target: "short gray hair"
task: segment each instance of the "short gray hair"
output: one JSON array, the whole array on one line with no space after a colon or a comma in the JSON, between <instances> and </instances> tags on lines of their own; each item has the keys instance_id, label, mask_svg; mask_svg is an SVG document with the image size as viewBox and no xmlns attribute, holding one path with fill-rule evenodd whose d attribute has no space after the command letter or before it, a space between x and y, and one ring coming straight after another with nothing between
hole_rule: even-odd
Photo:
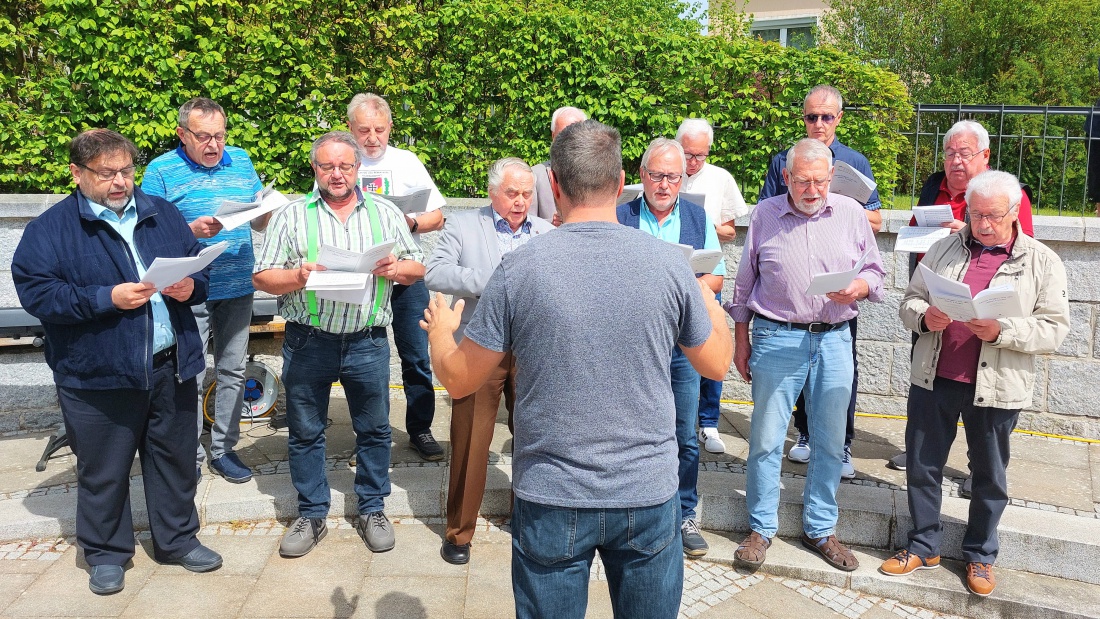
<instances>
[{"instance_id":1,"label":"short gray hair","mask_svg":"<svg viewBox=\"0 0 1100 619\"><path fill-rule=\"evenodd\" d=\"M683 137L688 136L702 136L707 138L708 148L713 142L713 129L709 122L704 118L687 118L683 120L678 129L675 137L676 141L681 142Z\"/></svg>"},{"instance_id":2,"label":"short gray hair","mask_svg":"<svg viewBox=\"0 0 1100 619\"><path fill-rule=\"evenodd\" d=\"M976 136L979 151L989 149L990 139L988 131L978 122L971 120L962 120L957 122L944 134L943 141L943 147L946 151L949 142L958 135L966 133Z\"/></svg>"},{"instance_id":3,"label":"short gray hair","mask_svg":"<svg viewBox=\"0 0 1100 619\"><path fill-rule=\"evenodd\" d=\"M831 99L836 101L838 113L843 110L843 98L840 92L833 86L826 84L820 84L813 87L805 97L804 101L803 110L811 98L819 94L826 94Z\"/></svg>"},{"instance_id":4,"label":"short gray hair","mask_svg":"<svg viewBox=\"0 0 1100 619\"><path fill-rule=\"evenodd\" d=\"M553 131L559 118L567 114L573 116L579 116L581 121L589 119L587 115L583 110L573 106L564 106L558 108L553 112L550 125L551 133Z\"/></svg>"},{"instance_id":5,"label":"short gray hair","mask_svg":"<svg viewBox=\"0 0 1100 619\"><path fill-rule=\"evenodd\" d=\"M1022 201L1022 188L1017 178L1009 172L993 170L986 170L969 180L965 194L965 200L968 205L972 203L972 197L980 196L987 199L998 198L1007 198L1010 213L1013 209L1018 209Z\"/></svg>"},{"instance_id":6,"label":"short gray hair","mask_svg":"<svg viewBox=\"0 0 1100 619\"><path fill-rule=\"evenodd\" d=\"M178 119L178 126L185 128L189 128L189 123L191 112L198 111L200 117L204 117L214 113L220 114L224 119L226 115L223 107L211 99L203 97L196 97L186 102L179 108Z\"/></svg>"},{"instance_id":7,"label":"short gray hair","mask_svg":"<svg viewBox=\"0 0 1100 619\"><path fill-rule=\"evenodd\" d=\"M490 167L488 171L488 191L492 192L498 189L503 181L505 172L508 168L515 167L534 176L531 167L521 159L517 157L506 157L496 160Z\"/></svg>"},{"instance_id":8,"label":"short gray hair","mask_svg":"<svg viewBox=\"0 0 1100 619\"><path fill-rule=\"evenodd\" d=\"M820 160L826 160L831 167L833 163L833 154L830 149L817 139L809 138L804 138L789 149L786 159L786 168L789 173L793 174L793 172L796 160L807 162L814 162Z\"/></svg>"},{"instance_id":9,"label":"short gray hair","mask_svg":"<svg viewBox=\"0 0 1100 619\"><path fill-rule=\"evenodd\" d=\"M379 95L372 93L359 93L354 96L348 104L347 113L349 121L354 121L353 115L359 111L368 112L383 113L392 124L392 114L391 109L387 101Z\"/></svg>"},{"instance_id":10,"label":"short gray hair","mask_svg":"<svg viewBox=\"0 0 1100 619\"><path fill-rule=\"evenodd\" d=\"M666 138L655 138L649 145L643 155L641 161L641 166L648 170L648 164L652 157L658 154L670 150L674 150L679 154L681 161L681 174L686 173L686 159L682 145L677 141Z\"/></svg>"},{"instance_id":11,"label":"short gray hair","mask_svg":"<svg viewBox=\"0 0 1100 619\"><path fill-rule=\"evenodd\" d=\"M361 148L350 132L337 130L328 132L315 140L311 146L310 157L310 161L315 165L318 163L317 158L317 153L321 148L330 143L335 143L344 144L352 148L355 154L355 163L357 167L362 162L362 152Z\"/></svg>"},{"instance_id":12,"label":"short gray hair","mask_svg":"<svg viewBox=\"0 0 1100 619\"><path fill-rule=\"evenodd\" d=\"M561 191L580 207L589 201L613 196L619 188L623 170L622 165L621 136L616 129L594 120L587 120L567 126L554 140L550 149L551 170Z\"/></svg>"}]
</instances>

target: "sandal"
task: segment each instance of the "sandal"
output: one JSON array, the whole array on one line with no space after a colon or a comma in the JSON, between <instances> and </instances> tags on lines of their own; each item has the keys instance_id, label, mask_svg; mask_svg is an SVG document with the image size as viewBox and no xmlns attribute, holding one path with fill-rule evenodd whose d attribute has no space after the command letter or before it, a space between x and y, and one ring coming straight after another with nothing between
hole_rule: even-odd
<instances>
[{"instance_id":1,"label":"sandal","mask_svg":"<svg viewBox=\"0 0 1100 619\"><path fill-rule=\"evenodd\" d=\"M820 555L830 565L842 571L855 571L858 567L858 561L852 552L845 546L838 541L835 535L814 539L803 533L801 537L802 545Z\"/></svg>"},{"instance_id":2,"label":"sandal","mask_svg":"<svg viewBox=\"0 0 1100 619\"><path fill-rule=\"evenodd\" d=\"M740 562L753 567L758 567L764 563L767 549L771 546L771 541L756 531L752 531L742 542L735 551L735 559Z\"/></svg>"}]
</instances>

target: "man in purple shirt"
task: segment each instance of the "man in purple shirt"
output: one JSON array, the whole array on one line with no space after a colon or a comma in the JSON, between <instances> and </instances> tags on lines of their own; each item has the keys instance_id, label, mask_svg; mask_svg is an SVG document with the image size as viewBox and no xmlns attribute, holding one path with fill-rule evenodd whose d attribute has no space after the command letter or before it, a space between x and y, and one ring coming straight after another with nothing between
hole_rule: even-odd
<instances>
[{"instance_id":1,"label":"man in purple shirt","mask_svg":"<svg viewBox=\"0 0 1100 619\"><path fill-rule=\"evenodd\" d=\"M880 303L884 273L873 233L860 205L850 198L828 192L832 171L832 153L822 142L807 137L790 149L783 174L789 193L762 200L752 214L732 299L724 306L735 322L735 366L744 380L751 383L754 403L747 468L747 502L751 532L734 553L737 561L754 567L763 564L771 539L777 534L782 452L793 405L801 390L805 392L812 445L804 495L802 544L821 555L830 565L848 572L859 566L853 554L834 536L838 512L836 500L844 448L845 418L853 382L852 337L847 322L858 314L857 301L866 298ZM814 275L850 271L863 257L865 262L854 280L841 290L813 295L806 293Z\"/></svg>"}]
</instances>

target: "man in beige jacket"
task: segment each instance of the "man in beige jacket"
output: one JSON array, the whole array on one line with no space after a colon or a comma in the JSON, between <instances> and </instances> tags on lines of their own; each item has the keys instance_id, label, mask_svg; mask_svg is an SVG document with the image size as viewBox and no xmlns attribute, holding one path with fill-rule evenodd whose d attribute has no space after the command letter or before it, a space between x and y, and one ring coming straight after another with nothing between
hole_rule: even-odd
<instances>
[{"instance_id":1,"label":"man in beige jacket","mask_svg":"<svg viewBox=\"0 0 1100 619\"><path fill-rule=\"evenodd\" d=\"M961 417L964 424L973 475L972 496L962 553L967 565L967 586L974 595L989 596L996 584L991 568L998 554L997 524L1008 502L1006 471L1010 454L1009 439L1021 409L1031 405L1034 380L1034 355L1054 352L1069 331L1069 309L1065 268L1055 252L1022 232L1017 222L1022 193L1018 180L1006 172L987 171L972 178L965 194L970 223L960 231L934 244L913 276L899 309L904 326L919 334L913 353L905 439L909 462L906 470L908 502L913 524L906 547L880 566L881 573L898 577L939 566L943 527L940 518L942 472ZM937 276L966 284L971 295L993 287L1011 286L1020 300L1020 311L1008 310L995 319L969 318L966 308L929 294L929 281Z\"/></svg>"}]
</instances>

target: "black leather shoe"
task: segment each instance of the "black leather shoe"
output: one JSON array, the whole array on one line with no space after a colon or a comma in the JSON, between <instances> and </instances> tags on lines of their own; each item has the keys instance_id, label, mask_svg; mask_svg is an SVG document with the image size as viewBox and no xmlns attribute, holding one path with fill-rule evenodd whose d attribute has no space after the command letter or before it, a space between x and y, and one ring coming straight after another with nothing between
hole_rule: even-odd
<instances>
[{"instance_id":1,"label":"black leather shoe","mask_svg":"<svg viewBox=\"0 0 1100 619\"><path fill-rule=\"evenodd\" d=\"M167 562L180 565L186 569L193 572L207 572L216 569L222 565L222 557L216 552L200 544L200 545L183 557Z\"/></svg>"},{"instance_id":2,"label":"black leather shoe","mask_svg":"<svg viewBox=\"0 0 1100 619\"><path fill-rule=\"evenodd\" d=\"M469 562L470 556L470 543L460 545L454 544L445 539L440 550L441 557L447 562L456 565L463 565Z\"/></svg>"},{"instance_id":3,"label":"black leather shoe","mask_svg":"<svg viewBox=\"0 0 1100 619\"><path fill-rule=\"evenodd\" d=\"M97 565L91 567L89 582L89 588L94 594L105 595L116 593L120 591L124 588L124 570L122 566L114 565Z\"/></svg>"}]
</instances>

